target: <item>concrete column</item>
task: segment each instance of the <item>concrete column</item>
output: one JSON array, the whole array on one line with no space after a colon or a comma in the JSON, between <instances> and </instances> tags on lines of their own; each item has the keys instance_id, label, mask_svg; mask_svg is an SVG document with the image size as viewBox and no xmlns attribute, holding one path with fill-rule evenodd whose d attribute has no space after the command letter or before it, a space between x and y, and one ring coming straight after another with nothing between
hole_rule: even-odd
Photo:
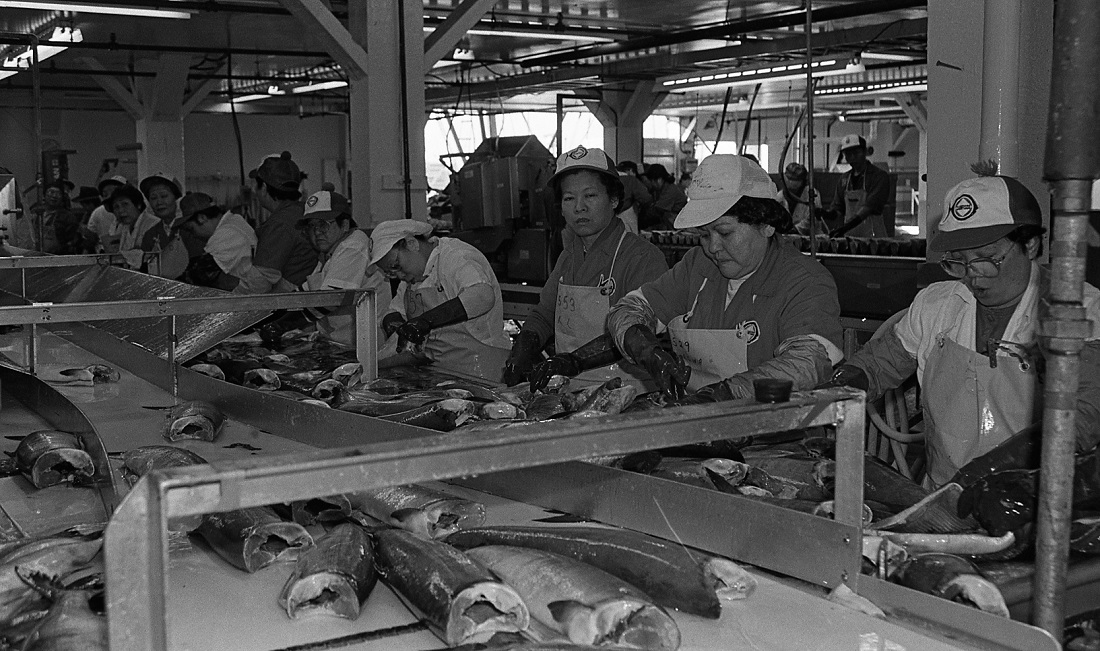
<instances>
[{"instance_id":1,"label":"concrete column","mask_svg":"<svg viewBox=\"0 0 1100 651\"><path fill-rule=\"evenodd\" d=\"M137 153L138 180L159 172L165 173L168 177L177 179L183 187L185 182L184 127L180 118L164 120L145 118L135 121L137 142L141 143L142 147Z\"/></svg>"},{"instance_id":2,"label":"concrete column","mask_svg":"<svg viewBox=\"0 0 1100 651\"><path fill-rule=\"evenodd\" d=\"M604 129L604 151L615 160L630 160L641 162L644 155L642 129L643 123L663 100L668 93L654 91L654 81L643 81L622 86L600 89L594 99L584 97L586 106L597 117Z\"/></svg>"},{"instance_id":3,"label":"concrete column","mask_svg":"<svg viewBox=\"0 0 1100 651\"><path fill-rule=\"evenodd\" d=\"M354 40L366 50L369 64L366 79L350 81L350 172L354 189L353 217L361 227L372 227L382 221L410 216L424 221L427 217L426 197L427 185L424 157L424 131L426 115L423 87L424 52L423 12L419 3L391 0L384 2L349 2L349 30ZM404 59L406 74L402 75L400 22L404 19ZM406 153L411 184L406 201ZM403 92L407 100L402 103Z\"/></svg>"}]
</instances>

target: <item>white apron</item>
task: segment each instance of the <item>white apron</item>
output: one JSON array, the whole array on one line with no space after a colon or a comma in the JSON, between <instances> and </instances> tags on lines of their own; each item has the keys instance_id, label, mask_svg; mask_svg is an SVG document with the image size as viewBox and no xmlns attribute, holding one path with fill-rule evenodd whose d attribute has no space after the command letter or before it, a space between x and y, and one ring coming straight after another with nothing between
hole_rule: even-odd
<instances>
[{"instance_id":1,"label":"white apron","mask_svg":"<svg viewBox=\"0 0 1100 651\"><path fill-rule=\"evenodd\" d=\"M1020 346L1006 342L1003 349L1011 352L1012 356L994 355L995 367L991 367L991 358L987 355L970 350L939 333L936 339L936 345L928 357L922 381L923 403L926 437L927 473L924 485L933 488L946 484L961 467L978 456L985 454L1017 432L1033 423L1038 380L1034 364L1024 355Z\"/></svg>"},{"instance_id":2,"label":"white apron","mask_svg":"<svg viewBox=\"0 0 1100 651\"><path fill-rule=\"evenodd\" d=\"M448 370L494 382L499 381L501 372L510 354L510 349L489 346L474 338L459 323L433 329L423 345L423 350L438 365ZM408 320L412 320L448 300L441 285L432 285L414 291L407 287L405 295L405 307Z\"/></svg>"},{"instance_id":3,"label":"white apron","mask_svg":"<svg viewBox=\"0 0 1100 651\"><path fill-rule=\"evenodd\" d=\"M639 215L637 206L634 205L618 214L617 217L622 220L628 232L639 234Z\"/></svg>"},{"instance_id":4,"label":"white apron","mask_svg":"<svg viewBox=\"0 0 1100 651\"><path fill-rule=\"evenodd\" d=\"M741 328L723 329L696 329L687 327L708 279L704 279L688 313L673 318L668 327L671 341L674 352L682 358L692 370L688 386L689 391L696 391L705 386L747 371L747 345L751 334L742 332Z\"/></svg>"},{"instance_id":5,"label":"white apron","mask_svg":"<svg viewBox=\"0 0 1100 651\"><path fill-rule=\"evenodd\" d=\"M886 231L883 216L879 215L870 215L845 235L854 237L886 237ZM850 218L857 214L858 210L863 204L866 194L865 189L854 190L846 189L845 194L845 217ZM866 179L862 182L866 185Z\"/></svg>"},{"instance_id":6,"label":"white apron","mask_svg":"<svg viewBox=\"0 0 1100 651\"><path fill-rule=\"evenodd\" d=\"M563 284L563 278L559 280L555 313L555 348L557 352L572 352L606 332L606 320L610 307L610 297L616 291L616 282L613 277L617 257L626 236L625 231L621 236L614 253L609 272L606 277L601 274L600 282L594 287ZM583 386L603 383L616 376L621 377L624 383L634 385L641 394L656 389L656 385L650 381L646 372L635 364L615 364L587 370L570 381Z\"/></svg>"}]
</instances>

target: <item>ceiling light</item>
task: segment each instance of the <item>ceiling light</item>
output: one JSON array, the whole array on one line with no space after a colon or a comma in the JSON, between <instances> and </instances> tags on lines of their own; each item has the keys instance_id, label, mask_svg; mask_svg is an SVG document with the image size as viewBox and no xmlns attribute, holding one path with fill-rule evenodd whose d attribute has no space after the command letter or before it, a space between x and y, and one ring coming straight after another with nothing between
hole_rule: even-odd
<instances>
[{"instance_id":1,"label":"ceiling light","mask_svg":"<svg viewBox=\"0 0 1100 651\"><path fill-rule=\"evenodd\" d=\"M660 77L656 80L663 91L698 90L714 87L727 87L746 84L753 84L764 80L774 81L804 77L807 69L807 62L796 62L767 65L754 68L725 68ZM841 58L825 58L812 61L810 68L814 77L864 72L865 68L861 63Z\"/></svg>"},{"instance_id":2,"label":"ceiling light","mask_svg":"<svg viewBox=\"0 0 1100 651\"><path fill-rule=\"evenodd\" d=\"M264 93L262 94L250 94L232 98L232 103L241 103L254 101L269 98L275 95Z\"/></svg>"},{"instance_id":3,"label":"ceiling light","mask_svg":"<svg viewBox=\"0 0 1100 651\"><path fill-rule=\"evenodd\" d=\"M614 42L614 37L590 34L579 34L567 32L556 32L543 29L532 29L528 30L514 29L492 29L477 28L466 31L467 35L512 37L519 38L529 38L553 40L568 41L602 43ZM425 26L424 31L429 33L434 31L435 27Z\"/></svg>"},{"instance_id":4,"label":"ceiling light","mask_svg":"<svg viewBox=\"0 0 1100 651\"><path fill-rule=\"evenodd\" d=\"M0 0L0 8L29 9L48 11L66 11L82 13L95 13L132 16L166 18L189 19L192 12L186 11L147 8L132 6L105 5L98 3L92 3L86 4L74 2L40 2L33 0Z\"/></svg>"},{"instance_id":5,"label":"ceiling light","mask_svg":"<svg viewBox=\"0 0 1100 651\"><path fill-rule=\"evenodd\" d=\"M920 92L927 91L927 78L919 78L917 79L901 79L881 81L872 81L836 86L819 87L815 89L815 96L862 95L907 92Z\"/></svg>"},{"instance_id":6,"label":"ceiling light","mask_svg":"<svg viewBox=\"0 0 1100 651\"><path fill-rule=\"evenodd\" d=\"M864 52L859 55L861 59L902 62L910 62L918 60L920 57L912 55L888 53L868 52Z\"/></svg>"},{"instance_id":7,"label":"ceiling light","mask_svg":"<svg viewBox=\"0 0 1100 651\"><path fill-rule=\"evenodd\" d=\"M37 58L39 63L67 49L66 43L77 43L82 42L82 33L79 28L63 27L54 27L52 35L48 40L41 41L37 48ZM34 62L34 56L29 46L21 52L6 58L0 64L0 80L17 74L20 70L29 69Z\"/></svg>"},{"instance_id":8,"label":"ceiling light","mask_svg":"<svg viewBox=\"0 0 1100 651\"><path fill-rule=\"evenodd\" d=\"M296 94L312 92L347 87L349 82L341 80L333 80L331 81L319 82L296 87L291 89L292 93Z\"/></svg>"}]
</instances>

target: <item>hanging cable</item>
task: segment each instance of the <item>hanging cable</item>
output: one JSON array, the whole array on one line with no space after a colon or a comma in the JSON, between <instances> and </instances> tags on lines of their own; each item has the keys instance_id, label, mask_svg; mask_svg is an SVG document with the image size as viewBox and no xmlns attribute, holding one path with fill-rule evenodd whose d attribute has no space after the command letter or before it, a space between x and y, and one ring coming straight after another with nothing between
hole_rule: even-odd
<instances>
[{"instance_id":1,"label":"hanging cable","mask_svg":"<svg viewBox=\"0 0 1100 651\"><path fill-rule=\"evenodd\" d=\"M233 63L231 43L230 17L226 15L227 60L226 79L231 117L237 147L240 187L246 188L244 164L243 159L243 145L238 117L235 108L233 81Z\"/></svg>"},{"instance_id":2,"label":"hanging cable","mask_svg":"<svg viewBox=\"0 0 1100 651\"><path fill-rule=\"evenodd\" d=\"M732 86L728 86L726 90L722 111L714 146L710 153L715 154L717 151L723 133L729 105L732 94Z\"/></svg>"}]
</instances>

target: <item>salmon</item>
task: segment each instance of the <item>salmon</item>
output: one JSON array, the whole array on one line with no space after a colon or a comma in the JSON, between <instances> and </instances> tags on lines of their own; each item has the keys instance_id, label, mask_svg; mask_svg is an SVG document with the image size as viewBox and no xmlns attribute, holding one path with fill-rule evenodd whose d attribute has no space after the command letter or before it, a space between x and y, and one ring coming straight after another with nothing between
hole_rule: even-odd
<instances>
[{"instance_id":1,"label":"salmon","mask_svg":"<svg viewBox=\"0 0 1100 651\"><path fill-rule=\"evenodd\" d=\"M83 449L80 438L76 435L68 432L43 430L31 433L20 442L15 453L16 465L20 472L38 489L63 483L78 484L92 479L95 473L94 463L90 455Z\"/></svg>"},{"instance_id":2,"label":"salmon","mask_svg":"<svg viewBox=\"0 0 1100 651\"><path fill-rule=\"evenodd\" d=\"M675 651L680 646L680 632L672 618L637 588L597 568L558 554L535 549L509 546L490 545L471 549L466 553L515 589L528 607L533 618L552 630L564 635L574 644L615 645L633 648Z\"/></svg>"},{"instance_id":3,"label":"salmon","mask_svg":"<svg viewBox=\"0 0 1100 651\"><path fill-rule=\"evenodd\" d=\"M169 411L164 437L171 442L189 439L201 440L211 442L219 436L226 422L226 417L218 408L208 402L200 401L190 401L179 404Z\"/></svg>"},{"instance_id":4,"label":"salmon","mask_svg":"<svg viewBox=\"0 0 1100 651\"><path fill-rule=\"evenodd\" d=\"M327 614L354 620L359 616L361 604L366 600L376 583L371 540L363 529L354 524L344 523L334 528L311 548L300 555L293 571L280 593L279 603L292 619L309 614Z\"/></svg>"},{"instance_id":5,"label":"salmon","mask_svg":"<svg viewBox=\"0 0 1100 651\"><path fill-rule=\"evenodd\" d=\"M912 557L899 569L892 579L905 587L976 607L981 610L1009 618L1009 611L1002 595L997 587L982 576L978 570L970 561L955 555L944 553L927 553Z\"/></svg>"},{"instance_id":6,"label":"salmon","mask_svg":"<svg viewBox=\"0 0 1100 651\"><path fill-rule=\"evenodd\" d=\"M416 426L443 432L451 431L468 420L473 416L476 408L473 402L461 399L447 399L403 412L381 417L385 420L398 423ZM349 402L340 408L346 410Z\"/></svg>"},{"instance_id":7,"label":"salmon","mask_svg":"<svg viewBox=\"0 0 1100 651\"><path fill-rule=\"evenodd\" d=\"M241 384L246 387L262 391L274 391L280 389L281 385L281 381L277 372L267 368L257 368L244 372Z\"/></svg>"},{"instance_id":8,"label":"salmon","mask_svg":"<svg viewBox=\"0 0 1100 651\"><path fill-rule=\"evenodd\" d=\"M497 632L516 632L526 630L531 622L527 606L514 589L501 582L486 569L455 548L439 541L425 540L401 529L387 529L374 534L377 569L384 580L425 616L442 639L449 645L484 642Z\"/></svg>"},{"instance_id":9,"label":"salmon","mask_svg":"<svg viewBox=\"0 0 1100 651\"><path fill-rule=\"evenodd\" d=\"M46 615L24 642L21 651L109 651L108 630L103 590L74 590L58 589L50 594L53 602Z\"/></svg>"},{"instance_id":10,"label":"salmon","mask_svg":"<svg viewBox=\"0 0 1100 651\"><path fill-rule=\"evenodd\" d=\"M132 487L144 475L153 470L206 464L207 460L192 451L179 447L155 445L139 447L123 453L123 477ZM191 515L169 521L169 529L173 531L191 531L198 527L202 519L201 515Z\"/></svg>"},{"instance_id":11,"label":"salmon","mask_svg":"<svg viewBox=\"0 0 1100 651\"><path fill-rule=\"evenodd\" d=\"M200 363L188 367L193 371L200 373L219 380L226 380L225 374L220 367L213 364Z\"/></svg>"},{"instance_id":12,"label":"salmon","mask_svg":"<svg viewBox=\"0 0 1100 651\"><path fill-rule=\"evenodd\" d=\"M196 533L202 537L219 556L237 568L251 573L277 562L296 560L300 553L313 545L313 538L301 525L291 522L283 522L267 507L255 507L226 512L204 515Z\"/></svg>"},{"instance_id":13,"label":"salmon","mask_svg":"<svg viewBox=\"0 0 1100 651\"><path fill-rule=\"evenodd\" d=\"M313 398L326 403L327 405L336 407L348 401L349 397L347 388L341 381L329 378L318 383L312 390L310 394Z\"/></svg>"},{"instance_id":14,"label":"salmon","mask_svg":"<svg viewBox=\"0 0 1100 651\"><path fill-rule=\"evenodd\" d=\"M27 585L22 577L37 575L50 580L59 580L74 571L102 562L100 554L102 547L102 538L89 539L52 537L29 542L8 550L0 560L0 623L9 621L26 607L42 600L43 596Z\"/></svg>"},{"instance_id":15,"label":"salmon","mask_svg":"<svg viewBox=\"0 0 1100 651\"><path fill-rule=\"evenodd\" d=\"M350 514L353 509L347 495L340 494L338 495L296 501L291 503L292 520L304 526L308 526L319 523L345 520Z\"/></svg>"},{"instance_id":16,"label":"salmon","mask_svg":"<svg viewBox=\"0 0 1100 651\"><path fill-rule=\"evenodd\" d=\"M462 550L489 545L505 545L530 548L559 554L598 568L640 589L658 605L713 619L720 617L721 601L747 598L755 589L756 579L733 561L720 558L651 536L627 530L591 527L539 527L504 526L477 528L456 532L445 540Z\"/></svg>"},{"instance_id":17,"label":"salmon","mask_svg":"<svg viewBox=\"0 0 1100 651\"><path fill-rule=\"evenodd\" d=\"M402 528L427 539L442 538L460 529L480 526L485 520L485 506L479 503L422 486L412 484L357 492L348 496L352 508L381 521Z\"/></svg>"}]
</instances>

